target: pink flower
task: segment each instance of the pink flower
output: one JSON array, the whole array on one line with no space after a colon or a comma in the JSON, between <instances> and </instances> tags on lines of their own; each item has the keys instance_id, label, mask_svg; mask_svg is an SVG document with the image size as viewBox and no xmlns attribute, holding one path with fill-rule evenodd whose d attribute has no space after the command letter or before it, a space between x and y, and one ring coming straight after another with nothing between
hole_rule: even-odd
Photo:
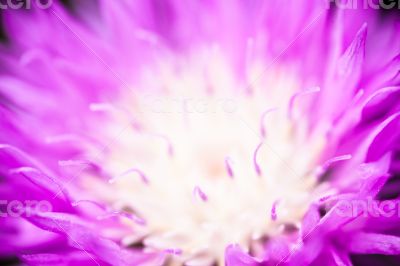
<instances>
[{"instance_id":1,"label":"pink flower","mask_svg":"<svg viewBox=\"0 0 400 266\"><path fill-rule=\"evenodd\" d=\"M303 265L372 265L398 263L400 248L398 199L399 193L399 55L400 47L399 22L392 14L382 19L374 8L353 9L320 1L236 1L123 1L70 1L68 6L56 1L49 7L34 5L28 10L4 9L3 18L6 39L1 45L0 96L0 177L0 222L2 226L0 257L15 258L29 265Z\"/></svg>"}]
</instances>

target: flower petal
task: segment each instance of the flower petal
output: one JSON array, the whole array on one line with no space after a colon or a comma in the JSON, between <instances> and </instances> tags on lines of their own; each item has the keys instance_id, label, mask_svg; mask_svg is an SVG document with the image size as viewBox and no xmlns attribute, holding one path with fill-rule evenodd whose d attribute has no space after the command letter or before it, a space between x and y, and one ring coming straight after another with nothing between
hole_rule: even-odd
<instances>
[{"instance_id":1,"label":"flower petal","mask_svg":"<svg viewBox=\"0 0 400 266\"><path fill-rule=\"evenodd\" d=\"M351 236L351 239L349 245L349 249L352 253L363 254L385 254L387 255L400 254L400 237L388 235L379 234L371 233L358 233Z\"/></svg>"},{"instance_id":2,"label":"flower petal","mask_svg":"<svg viewBox=\"0 0 400 266\"><path fill-rule=\"evenodd\" d=\"M242 251L242 249L237 245L231 245L226 248L225 253L225 265L228 266L258 266L261 264L257 260L246 253Z\"/></svg>"}]
</instances>

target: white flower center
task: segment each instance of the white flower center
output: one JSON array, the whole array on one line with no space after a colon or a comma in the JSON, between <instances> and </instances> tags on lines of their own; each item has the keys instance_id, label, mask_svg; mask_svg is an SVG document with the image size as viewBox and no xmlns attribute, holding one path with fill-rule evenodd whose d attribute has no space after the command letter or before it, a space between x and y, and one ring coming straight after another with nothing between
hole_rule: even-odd
<instances>
[{"instance_id":1,"label":"white flower center","mask_svg":"<svg viewBox=\"0 0 400 266\"><path fill-rule=\"evenodd\" d=\"M318 183L315 171L325 141L321 134L309 132L309 121L300 112L313 96L305 96L290 103L293 95L304 88L290 70L275 66L259 77L251 73L262 73L263 66L254 63L248 69L247 82L251 84L251 92L238 88L233 71L217 50L207 56L202 55L180 62L165 62L142 74L143 78L133 89L136 93L134 99L127 97L120 105L126 108L116 117L120 120L105 129L112 136L109 155L103 167L114 176L109 185L99 185L99 181L90 181L89 186L115 208L131 211L136 215L136 221L120 218L132 227L132 234L123 240L126 245L142 240L146 248L174 253L172 261L192 265L205 265L217 262L222 262L226 246L232 243L239 243L245 248L251 248L253 243L266 236L273 236L281 233L285 225L298 225L310 203L328 189ZM121 133L122 126L128 124L123 118L124 111L128 111L135 125ZM289 105L292 113L289 119Z\"/></svg>"}]
</instances>

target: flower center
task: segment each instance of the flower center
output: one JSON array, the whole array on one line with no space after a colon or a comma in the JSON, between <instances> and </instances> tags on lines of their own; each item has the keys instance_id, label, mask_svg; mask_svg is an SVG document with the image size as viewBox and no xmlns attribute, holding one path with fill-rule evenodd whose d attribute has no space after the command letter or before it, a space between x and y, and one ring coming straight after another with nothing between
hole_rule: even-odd
<instances>
[{"instance_id":1,"label":"flower center","mask_svg":"<svg viewBox=\"0 0 400 266\"><path fill-rule=\"evenodd\" d=\"M140 242L150 249L162 250L174 254L172 260L190 265L205 265L223 261L224 251L228 244L237 243L248 249L263 238L280 234L286 226L297 226L310 203L329 189L318 183L315 171L324 143L322 135L309 133L310 123L300 112L312 96L296 99L292 97L303 86L289 70L283 70L276 67L251 84L251 90L239 90L230 67L219 53L215 52L206 60L194 59L151 67L153 72L144 71L133 101L128 97L118 106L124 106L115 112L117 121L105 129L111 136L110 153L103 164L105 169L112 177L109 184L99 185L98 181L91 181L88 185L116 209L127 211L136 217L130 220L122 218L132 229L132 234L123 240L128 245ZM254 80L250 73L260 73L262 68L254 64L248 71L248 84ZM121 127L128 122L129 127L121 133ZM101 110L101 105L92 105L93 110ZM128 120L121 119L127 114Z\"/></svg>"}]
</instances>

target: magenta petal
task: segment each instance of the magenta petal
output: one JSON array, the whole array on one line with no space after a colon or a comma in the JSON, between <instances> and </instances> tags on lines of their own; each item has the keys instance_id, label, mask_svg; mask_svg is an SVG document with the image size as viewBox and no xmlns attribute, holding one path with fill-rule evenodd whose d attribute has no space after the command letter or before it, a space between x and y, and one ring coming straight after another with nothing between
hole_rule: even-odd
<instances>
[{"instance_id":1,"label":"magenta petal","mask_svg":"<svg viewBox=\"0 0 400 266\"><path fill-rule=\"evenodd\" d=\"M54 179L48 176L34 168L28 167L20 167L22 168L11 169L11 174L15 175L19 174L23 176L39 187L52 193L52 196L55 198L61 196L63 196L64 200L68 201L68 195L66 191L60 183Z\"/></svg>"},{"instance_id":2,"label":"magenta petal","mask_svg":"<svg viewBox=\"0 0 400 266\"><path fill-rule=\"evenodd\" d=\"M333 259L337 266L352 266L352 264L348 255L342 253L345 253L334 249L331 249L331 254L333 258Z\"/></svg>"},{"instance_id":3,"label":"magenta petal","mask_svg":"<svg viewBox=\"0 0 400 266\"><path fill-rule=\"evenodd\" d=\"M0 144L0 151L4 151L12 156L17 160L20 161L25 164L30 164L28 165L36 167L40 170L47 174L51 175L52 171L50 170L44 165L35 158L25 152L17 147L7 144Z\"/></svg>"},{"instance_id":4,"label":"magenta petal","mask_svg":"<svg viewBox=\"0 0 400 266\"><path fill-rule=\"evenodd\" d=\"M26 255L22 255L22 259L29 265L34 266L56 266L77 265L75 266L81 265L94 266L105 265L104 263L95 261L83 251L81 252L74 252L58 254L42 254Z\"/></svg>"},{"instance_id":5,"label":"magenta petal","mask_svg":"<svg viewBox=\"0 0 400 266\"><path fill-rule=\"evenodd\" d=\"M389 168L392 154L388 154L376 162L362 165L362 178L364 178L363 182L359 191L360 195L365 196L375 197L389 178L389 174L386 174Z\"/></svg>"},{"instance_id":6,"label":"magenta petal","mask_svg":"<svg viewBox=\"0 0 400 266\"><path fill-rule=\"evenodd\" d=\"M317 205L312 205L307 212L303 218L301 229L303 239L311 233L320 221L320 216Z\"/></svg>"},{"instance_id":7,"label":"magenta petal","mask_svg":"<svg viewBox=\"0 0 400 266\"><path fill-rule=\"evenodd\" d=\"M359 233L352 235L349 246L349 250L354 253L365 254L387 254L385 255L400 254L400 237L388 235L379 234L371 233Z\"/></svg>"},{"instance_id":8,"label":"magenta petal","mask_svg":"<svg viewBox=\"0 0 400 266\"><path fill-rule=\"evenodd\" d=\"M379 90L374 93L368 98L362 111L362 116L364 120L370 121L377 118L381 117L390 112L393 108L397 107L397 102L399 98L399 94L400 88L399 86L394 86L392 87L386 87Z\"/></svg>"},{"instance_id":9,"label":"magenta petal","mask_svg":"<svg viewBox=\"0 0 400 266\"><path fill-rule=\"evenodd\" d=\"M347 77L352 76L352 81L350 84L346 84L350 87L354 86L358 80L360 76L362 68L362 64L365 56L365 45L367 34L367 26L368 25L364 24L357 34L355 38L351 44L347 49L340 59L338 67L339 67L338 71L340 76Z\"/></svg>"},{"instance_id":10,"label":"magenta petal","mask_svg":"<svg viewBox=\"0 0 400 266\"><path fill-rule=\"evenodd\" d=\"M382 156L383 156L386 151L390 150L397 145L400 139L400 113L393 114L393 119L388 123L376 137L369 148L367 156L367 161L374 161L378 160Z\"/></svg>"},{"instance_id":11,"label":"magenta petal","mask_svg":"<svg viewBox=\"0 0 400 266\"><path fill-rule=\"evenodd\" d=\"M226 248L225 253L225 265L228 266L258 266L261 264L256 259L252 257L248 254L244 252L243 251L238 245L231 245Z\"/></svg>"},{"instance_id":12,"label":"magenta petal","mask_svg":"<svg viewBox=\"0 0 400 266\"><path fill-rule=\"evenodd\" d=\"M49 214L44 214L30 218L31 222L43 229L58 233L64 235L68 238L70 246L85 251L90 254L95 258L113 265L125 265L129 264L138 265L151 265L151 263L161 263L164 259L164 255L155 253L144 253L132 250L131 251L123 249L114 242L106 238L102 238L94 228L87 223L72 215L51 213Z\"/></svg>"},{"instance_id":13,"label":"magenta petal","mask_svg":"<svg viewBox=\"0 0 400 266\"><path fill-rule=\"evenodd\" d=\"M265 260L266 260L272 264L280 263L284 263L286 259L288 259L291 254L288 246L286 241L283 239L273 239L267 243L266 248Z\"/></svg>"}]
</instances>

